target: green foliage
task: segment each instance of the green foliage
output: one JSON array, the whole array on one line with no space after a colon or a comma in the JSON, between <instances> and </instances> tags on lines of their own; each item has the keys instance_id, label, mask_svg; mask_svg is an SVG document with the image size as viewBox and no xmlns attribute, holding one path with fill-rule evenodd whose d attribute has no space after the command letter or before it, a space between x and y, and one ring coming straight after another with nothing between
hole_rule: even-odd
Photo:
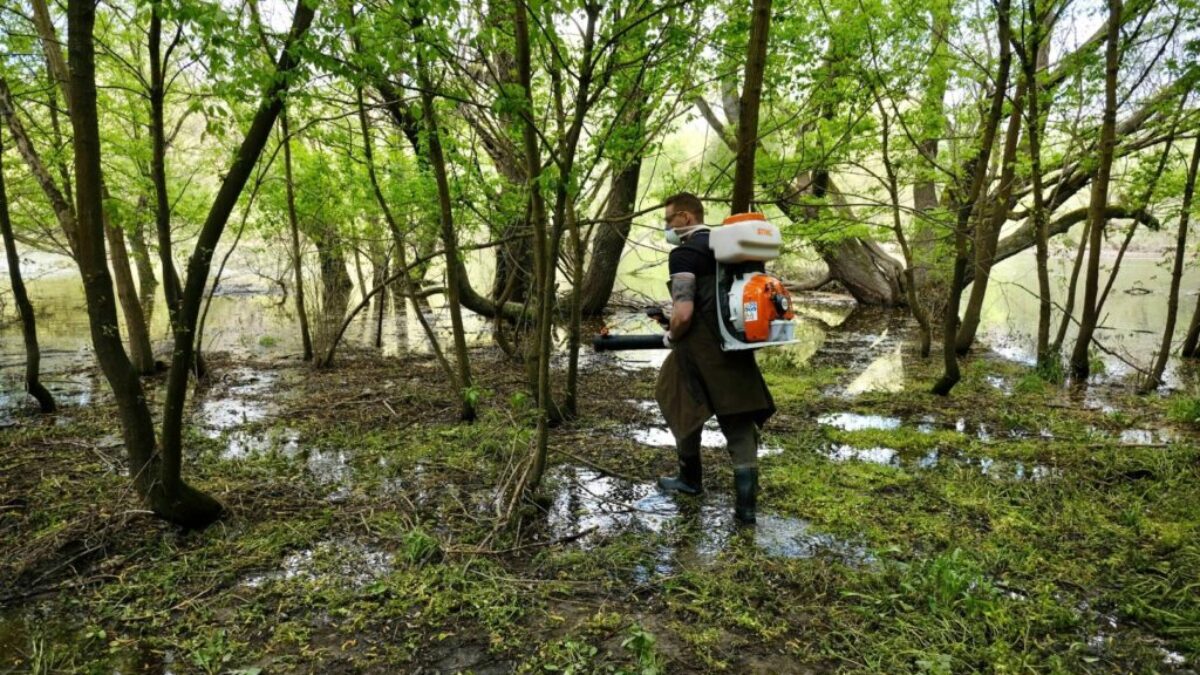
<instances>
[{"instance_id":1,"label":"green foliage","mask_svg":"<svg viewBox=\"0 0 1200 675\"><path fill-rule=\"evenodd\" d=\"M1188 394L1176 394L1169 399L1168 410L1168 417L1174 421L1190 425L1200 425L1200 397Z\"/></svg>"},{"instance_id":2,"label":"green foliage","mask_svg":"<svg viewBox=\"0 0 1200 675\"><path fill-rule=\"evenodd\" d=\"M637 623L629 627L626 638L622 641L622 647L631 652L636 660L638 667L634 672L640 675L658 675L663 672L664 666L660 657L655 649L656 637Z\"/></svg>"}]
</instances>

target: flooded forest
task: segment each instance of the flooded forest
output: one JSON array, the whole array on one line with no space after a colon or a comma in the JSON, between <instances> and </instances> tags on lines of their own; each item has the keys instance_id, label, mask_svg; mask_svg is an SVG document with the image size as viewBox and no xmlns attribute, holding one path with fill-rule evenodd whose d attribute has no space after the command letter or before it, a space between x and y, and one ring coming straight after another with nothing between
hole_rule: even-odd
<instances>
[{"instance_id":1,"label":"flooded forest","mask_svg":"<svg viewBox=\"0 0 1200 675\"><path fill-rule=\"evenodd\" d=\"M1200 158L1200 3L1187 0L0 0L0 632L0 673L740 673L1197 672L1200 649L1200 256L1195 192ZM769 394L752 421L747 396Z\"/></svg>"}]
</instances>

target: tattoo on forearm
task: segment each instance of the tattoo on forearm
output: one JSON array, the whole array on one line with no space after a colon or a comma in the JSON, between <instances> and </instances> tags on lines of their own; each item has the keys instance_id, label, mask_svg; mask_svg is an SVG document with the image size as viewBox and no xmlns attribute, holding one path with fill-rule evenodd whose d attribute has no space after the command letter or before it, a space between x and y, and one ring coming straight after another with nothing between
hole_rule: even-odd
<instances>
[{"instance_id":1,"label":"tattoo on forearm","mask_svg":"<svg viewBox=\"0 0 1200 675\"><path fill-rule=\"evenodd\" d=\"M694 273L679 273L671 277L671 292L673 302L690 302L695 300L696 280Z\"/></svg>"}]
</instances>

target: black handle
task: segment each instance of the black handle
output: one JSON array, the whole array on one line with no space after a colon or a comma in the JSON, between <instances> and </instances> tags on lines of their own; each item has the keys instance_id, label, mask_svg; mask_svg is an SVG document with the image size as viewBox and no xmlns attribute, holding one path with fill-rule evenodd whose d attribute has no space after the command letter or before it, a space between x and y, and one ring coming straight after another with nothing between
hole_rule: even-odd
<instances>
[{"instance_id":1,"label":"black handle","mask_svg":"<svg viewBox=\"0 0 1200 675\"><path fill-rule=\"evenodd\" d=\"M643 350L654 349L666 349L663 343L663 335L658 333L653 335L603 335L595 337L592 344L595 351Z\"/></svg>"}]
</instances>

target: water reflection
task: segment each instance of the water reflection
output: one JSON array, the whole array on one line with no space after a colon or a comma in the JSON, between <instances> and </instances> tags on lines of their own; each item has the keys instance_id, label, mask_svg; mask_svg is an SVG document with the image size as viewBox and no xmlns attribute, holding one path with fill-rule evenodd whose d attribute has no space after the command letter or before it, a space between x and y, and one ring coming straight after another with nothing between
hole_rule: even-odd
<instances>
[{"instance_id":1,"label":"water reflection","mask_svg":"<svg viewBox=\"0 0 1200 675\"><path fill-rule=\"evenodd\" d=\"M819 450L821 455L833 462L861 462L914 471L932 470L944 464L954 467L970 468L982 475L999 480L1021 481L1026 480L1036 481L1060 477L1062 471L1054 467L1017 461L998 460L990 457L974 457L951 451L934 449L917 455L885 447L859 447L848 444L837 443L824 446Z\"/></svg>"},{"instance_id":2,"label":"water reflection","mask_svg":"<svg viewBox=\"0 0 1200 675\"><path fill-rule=\"evenodd\" d=\"M722 551L746 541L769 555L792 558L805 558L827 555L855 564L869 563L873 558L863 545L849 542L816 530L806 521L759 510L758 524L752 528L737 527L732 517L733 506L728 493L709 493L692 499L666 495L651 483L631 483L601 474L589 468L563 464L547 474L553 486L553 499L546 515L548 535L555 539L587 532L580 542L586 548L616 534L636 532L659 534L667 541L655 552L656 563L643 574L669 574L677 565L693 562L712 563Z\"/></svg>"},{"instance_id":3,"label":"water reflection","mask_svg":"<svg viewBox=\"0 0 1200 675\"><path fill-rule=\"evenodd\" d=\"M1104 363L1107 377L1125 377L1135 372L1121 358L1147 368L1158 348L1167 313L1167 302L1147 300L1145 291L1164 298L1169 286L1170 276L1161 266L1164 256L1148 253L1131 252L1122 262L1121 269L1105 304L1102 326L1095 336L1105 347L1118 353L1122 358L1103 353L1096 354ZM1029 252L1001 262L992 269L988 292L982 308L979 338L1004 357L1031 365L1035 362L1038 297L1033 253ZM1180 339L1185 334L1194 299L1186 290L1200 287L1200 267L1186 267L1182 282L1183 294L1175 338ZM1072 263L1070 256L1051 256L1051 281L1056 298L1064 297ZM1168 386L1179 386L1178 360L1172 358L1166 377ZM1102 280L1107 279L1113 258L1106 252L1102 268ZM1068 349L1073 343L1077 325L1071 324L1064 344ZM1062 315L1056 309L1053 319L1055 330Z\"/></svg>"},{"instance_id":4,"label":"water reflection","mask_svg":"<svg viewBox=\"0 0 1200 675\"><path fill-rule=\"evenodd\" d=\"M319 542L311 548L304 549L288 554L282 561L278 569L248 575L242 579L242 585L255 588L271 583L298 579L321 584L346 588L359 588L386 575L393 569L393 554L349 538Z\"/></svg>"},{"instance_id":5,"label":"water reflection","mask_svg":"<svg viewBox=\"0 0 1200 675\"><path fill-rule=\"evenodd\" d=\"M844 412L823 414L817 418L819 424L830 426L846 431L875 430L896 430L902 425L899 418L879 415Z\"/></svg>"}]
</instances>

